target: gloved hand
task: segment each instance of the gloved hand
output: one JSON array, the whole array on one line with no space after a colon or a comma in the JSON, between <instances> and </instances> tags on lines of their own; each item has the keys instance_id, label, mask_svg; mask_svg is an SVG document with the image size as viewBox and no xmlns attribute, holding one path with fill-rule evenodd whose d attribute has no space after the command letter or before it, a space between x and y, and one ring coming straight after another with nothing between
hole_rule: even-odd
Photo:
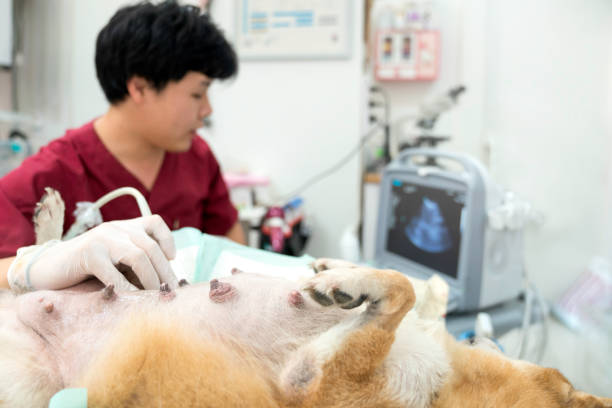
<instances>
[{"instance_id":1,"label":"gloved hand","mask_svg":"<svg viewBox=\"0 0 612 408\"><path fill-rule=\"evenodd\" d=\"M93 275L106 285L113 284L117 290L137 290L115 266L122 264L131 268L146 289L159 289L161 281L167 283L174 289L179 285L167 259L173 259L176 251L172 234L160 216L154 215L129 220L106 222L68 241L50 241L44 244L21 248L17 251L17 257L9 269L8 276L9 284L14 291L19 292L41 289L59 289L69 287L83 281Z\"/></svg>"}]
</instances>

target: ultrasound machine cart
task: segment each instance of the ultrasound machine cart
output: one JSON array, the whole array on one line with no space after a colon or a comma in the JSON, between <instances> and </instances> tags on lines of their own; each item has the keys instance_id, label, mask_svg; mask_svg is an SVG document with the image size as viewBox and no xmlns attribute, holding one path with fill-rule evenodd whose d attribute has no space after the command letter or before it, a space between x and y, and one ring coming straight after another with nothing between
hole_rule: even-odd
<instances>
[{"instance_id":1,"label":"ultrasound machine cart","mask_svg":"<svg viewBox=\"0 0 612 408\"><path fill-rule=\"evenodd\" d=\"M503 204L503 191L491 182L485 169L478 161L468 155L446 152L434 149L406 149L384 169L381 182L375 260L377 266L394 269L423 280L437 274L449 284L449 298L447 322L448 329L454 334L473 329L476 313L482 311L490 313L495 331L498 335L522 323L523 305L519 298L523 289L522 230L494 229L488 224L488 211Z\"/></svg>"}]
</instances>

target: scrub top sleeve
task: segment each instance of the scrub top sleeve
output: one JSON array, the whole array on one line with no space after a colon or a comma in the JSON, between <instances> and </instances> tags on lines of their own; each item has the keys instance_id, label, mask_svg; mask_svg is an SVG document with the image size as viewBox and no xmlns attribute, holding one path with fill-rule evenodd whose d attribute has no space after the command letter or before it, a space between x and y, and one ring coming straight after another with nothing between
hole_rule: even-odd
<instances>
[{"instance_id":1,"label":"scrub top sleeve","mask_svg":"<svg viewBox=\"0 0 612 408\"><path fill-rule=\"evenodd\" d=\"M238 213L231 202L226 184L222 177L220 168L216 160L213 157L210 163L209 170L212 175L209 187L209 194L204 203L203 220L203 228L204 232L215 235L225 235L237 221L238 217Z\"/></svg>"},{"instance_id":2,"label":"scrub top sleeve","mask_svg":"<svg viewBox=\"0 0 612 408\"><path fill-rule=\"evenodd\" d=\"M10 257L15 255L18 248L25 246L34 244L35 240L34 234L33 225L15 206L8 198L3 190L0 187L0 258Z\"/></svg>"}]
</instances>

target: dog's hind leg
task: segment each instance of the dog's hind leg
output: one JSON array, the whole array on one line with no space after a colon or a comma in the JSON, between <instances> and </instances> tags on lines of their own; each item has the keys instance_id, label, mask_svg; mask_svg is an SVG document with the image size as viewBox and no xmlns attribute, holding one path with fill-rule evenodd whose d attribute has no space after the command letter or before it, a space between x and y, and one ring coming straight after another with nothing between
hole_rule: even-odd
<instances>
[{"instance_id":1,"label":"dog's hind leg","mask_svg":"<svg viewBox=\"0 0 612 408\"><path fill-rule=\"evenodd\" d=\"M61 198L59 192L46 186L44 195L35 207L33 219L35 230L36 244L42 244L48 241L62 238L64 219L65 204Z\"/></svg>"},{"instance_id":2,"label":"dog's hind leg","mask_svg":"<svg viewBox=\"0 0 612 408\"><path fill-rule=\"evenodd\" d=\"M355 308L364 303L368 304L363 312L352 316L333 327L300 348L288 363L281 376L281 388L288 406L355 406L365 403L364 398L369 406L388 401L381 391L384 379L381 367L395 339L395 331L404 316L415 303L415 295L410 281L398 272L357 267L325 270L309 280L304 288L316 302L324 306L335 306L347 309Z\"/></svg>"}]
</instances>

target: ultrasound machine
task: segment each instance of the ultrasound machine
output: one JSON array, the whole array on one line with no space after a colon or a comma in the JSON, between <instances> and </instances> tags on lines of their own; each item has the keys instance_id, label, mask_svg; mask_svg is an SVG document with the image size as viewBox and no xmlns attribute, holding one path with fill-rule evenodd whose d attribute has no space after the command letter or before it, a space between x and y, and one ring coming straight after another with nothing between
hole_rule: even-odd
<instances>
[{"instance_id":1,"label":"ultrasound machine","mask_svg":"<svg viewBox=\"0 0 612 408\"><path fill-rule=\"evenodd\" d=\"M467 155L445 152L435 149L406 149L384 169L380 186L380 195L375 254L375 265L390 268L420 279L427 279L436 273L449 284L447 327L456 333L472 328L476 313L483 310L490 314L497 333L521 325L522 309L519 297L523 289L522 230L495 226L489 219L489 215L504 204L504 192L489 180L487 172L478 161Z\"/></svg>"}]
</instances>

